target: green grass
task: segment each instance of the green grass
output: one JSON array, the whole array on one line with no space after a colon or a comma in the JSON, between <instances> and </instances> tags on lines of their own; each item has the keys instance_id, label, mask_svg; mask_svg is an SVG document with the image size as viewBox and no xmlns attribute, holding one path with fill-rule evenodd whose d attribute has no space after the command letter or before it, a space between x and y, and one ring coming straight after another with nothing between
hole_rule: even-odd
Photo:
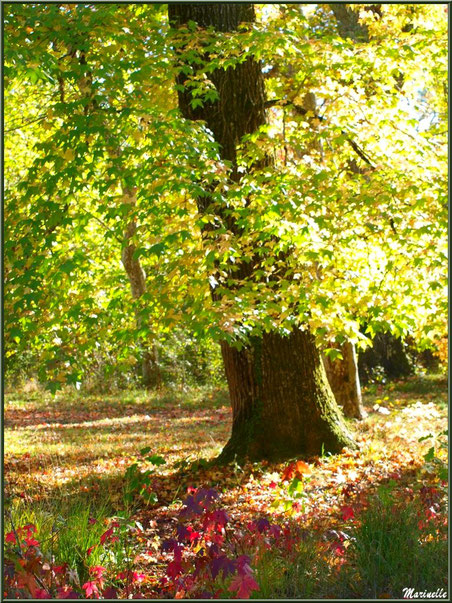
<instances>
[{"instance_id":1,"label":"green grass","mask_svg":"<svg viewBox=\"0 0 452 603\"><path fill-rule=\"evenodd\" d=\"M330 569L317 540L310 534L298 544L296 554L288 559L280 555L278 551L267 551L258 563L255 576L260 588L252 597L256 599L309 599L322 597L327 593L330 580Z\"/></svg>"},{"instance_id":2,"label":"green grass","mask_svg":"<svg viewBox=\"0 0 452 603\"><path fill-rule=\"evenodd\" d=\"M360 518L361 522L354 532L354 539L350 548L350 557L353 568L350 579L359 586L362 597L375 598L387 593L396 599L402 597L404 587L412 587L416 590L436 591L439 587L444 586L448 571L448 549L445 528L440 537L421 530L419 526L420 519L424 516L423 511L418 504L397 504L389 495L386 500L376 496L369 507Z\"/></svg>"},{"instance_id":3,"label":"green grass","mask_svg":"<svg viewBox=\"0 0 452 603\"><path fill-rule=\"evenodd\" d=\"M356 527L349 532L349 545L343 557L344 563L322 542L309 533L297 546L296 555L285 556L274 550L266 552L257 564L255 576L261 589L251 597L257 599L306 599L341 598L346 599L403 598L403 588L412 588L416 591L427 591L434 592L439 588L447 589L448 561L447 527L442 527L439 531L419 528L419 520L426 515L418 503L396 503L386 488L382 488L380 494L372 498L369 507L357 518Z\"/></svg>"},{"instance_id":4,"label":"green grass","mask_svg":"<svg viewBox=\"0 0 452 603\"><path fill-rule=\"evenodd\" d=\"M437 394L437 393L447 391L447 376L443 374L431 374L427 375L420 375L414 376L402 381L394 382L393 387L393 391L407 392L409 393L426 394L430 393Z\"/></svg>"},{"instance_id":5,"label":"green grass","mask_svg":"<svg viewBox=\"0 0 452 603\"><path fill-rule=\"evenodd\" d=\"M22 389L12 389L6 391L5 400L7 405L13 406L23 414L29 408L38 409L42 412L48 412L57 411L63 419L67 419L74 414L93 413L106 414L111 417L120 417L124 411L131 412L141 412L151 409L165 409L169 406L174 406L190 408L218 408L225 405L230 405L226 387L214 387L207 385L190 387L189 391L185 388L174 386L151 392L143 389L127 390L110 394L84 394L69 386L53 395L39 387L30 391Z\"/></svg>"},{"instance_id":6,"label":"green grass","mask_svg":"<svg viewBox=\"0 0 452 603\"><path fill-rule=\"evenodd\" d=\"M4 527L6 532L11 531L13 525L16 530L22 526L30 523L35 525L37 530L35 537L39 541L41 550L47 558L54 559L57 566L67 563L69 567L76 569L78 575L81 581L87 581L89 567L102 564L102 549L95 548L89 556L85 555L88 548L99 542L99 538L106 529L105 519L111 515L111 508L107 502L94 506L85 496L85 500L78 498L74 500L68 499L57 499L52 503L47 502L37 503L31 506L23 502L13 505L6 514ZM90 518L96 523L90 523Z\"/></svg>"}]
</instances>

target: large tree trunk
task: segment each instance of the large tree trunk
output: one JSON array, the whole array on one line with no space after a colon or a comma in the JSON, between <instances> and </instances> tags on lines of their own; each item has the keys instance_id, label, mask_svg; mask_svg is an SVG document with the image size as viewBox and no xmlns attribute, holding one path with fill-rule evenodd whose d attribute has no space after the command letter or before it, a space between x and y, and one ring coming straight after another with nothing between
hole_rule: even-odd
<instances>
[{"instance_id":1,"label":"large tree trunk","mask_svg":"<svg viewBox=\"0 0 452 603\"><path fill-rule=\"evenodd\" d=\"M256 459L267 459L278 460L302 455L307 456L316 455L324 451L337 452L350 442L346 429L326 378L322 361L313 337L308 331L294 330L289 336L283 337L275 333L264 334L262 338L254 339L246 349L238 350L226 344L222 343L222 351L233 410L233 424L231 437L221 455L226 460L232 460L235 456Z\"/></svg>"},{"instance_id":2,"label":"large tree trunk","mask_svg":"<svg viewBox=\"0 0 452 603\"><path fill-rule=\"evenodd\" d=\"M226 461L246 457L254 459L282 459L302 455L315 455L325 451L337 452L347 445L354 445L342 420L340 410L334 399L313 337L307 330L295 330L286 338L274 332L255 339L245 348L238 350L223 341L222 350L233 413L232 435L219 459ZM190 89L178 87L179 106L185 118L194 120L201 119L205 121L219 144L222 158L232 163L231 178L238 183L240 179L236 162L236 148L242 137L253 132L265 123L265 90L261 65L250 56L245 61L225 70L219 69L208 75L219 93L219 101L192 109ZM168 4L169 20L175 27L194 20L201 27L212 26L219 31L235 31L241 22L254 21L254 10L251 4L186 4ZM242 264L237 272L231 273L230 278L239 279L248 277L257 264L257 258L254 263ZM241 233L239 227L229 221L227 226L237 234ZM198 200L199 211L203 211L208 199ZM176 83L182 86L186 77L182 72Z\"/></svg>"},{"instance_id":3,"label":"large tree trunk","mask_svg":"<svg viewBox=\"0 0 452 603\"><path fill-rule=\"evenodd\" d=\"M337 402L342 408L345 416L351 418L362 419L365 414L362 405L361 391L358 370L357 358L354 345L349 342L345 342L340 349L343 359L337 358L333 360L329 357L323 354L323 361L330 386Z\"/></svg>"}]
</instances>

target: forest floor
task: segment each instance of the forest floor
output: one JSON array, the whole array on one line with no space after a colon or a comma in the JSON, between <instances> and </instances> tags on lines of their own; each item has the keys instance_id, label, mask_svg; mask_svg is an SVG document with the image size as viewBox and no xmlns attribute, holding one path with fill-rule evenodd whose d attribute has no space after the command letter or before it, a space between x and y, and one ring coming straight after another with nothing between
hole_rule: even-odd
<instances>
[{"instance_id":1,"label":"forest floor","mask_svg":"<svg viewBox=\"0 0 452 603\"><path fill-rule=\"evenodd\" d=\"M232 420L226 391L221 389L193 388L188 391L169 391L152 394L140 391L94 396L65 391L53 396L31 386L5 395L5 531L33 524L43 552L78 572L74 579L79 585L92 576L92 567L110 568L113 573L126 566L135 572L126 594L118 588L120 598L134 595L150 596L166 571L168 596L190 597L190 584L181 580L182 569L172 576L167 564L176 558L176 551L162 553L161 542L175 535L181 507L192 487L218 493L216 508L226 512L228 529L237 551L248 554L255 567L256 591L251 579L225 590L218 588L216 596L232 599L233 593L260 598L403 597L402 588L447 589L447 504L445 498L447 490L447 379L443 376L424 376L386 385L374 385L364 390L365 419L349 422L358 443L358 450L280 464L260 463L216 467L209 464L227 440ZM280 552L264 537L269 524L282 526L291 535ZM418 551L409 568L399 562L401 547ZM189 558L198 556L203 536L197 536L187 548ZM254 558L248 547L252 532L263 541ZM401 521L406 527L405 541L391 540L391 524L400 539ZM106 546L112 533L118 534L118 541ZM297 557L287 558L284 553L293 548ZM306 547L313 537L316 546Z\"/></svg>"}]
</instances>

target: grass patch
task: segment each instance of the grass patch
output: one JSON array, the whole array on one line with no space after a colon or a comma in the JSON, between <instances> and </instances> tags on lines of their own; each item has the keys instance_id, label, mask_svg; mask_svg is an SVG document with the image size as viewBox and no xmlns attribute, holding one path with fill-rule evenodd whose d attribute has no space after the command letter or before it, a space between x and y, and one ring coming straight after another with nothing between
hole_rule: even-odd
<instances>
[{"instance_id":1,"label":"grass patch","mask_svg":"<svg viewBox=\"0 0 452 603\"><path fill-rule=\"evenodd\" d=\"M83 499L68 500L64 498L55 499L54 504L44 503L37 503L31 506L23 502L13 505L6 515L4 527L5 533L31 523L36 526L40 547L45 556L50 559L54 559L55 565L62 565L66 563L77 572L80 580L87 581L89 567L101 565L103 561L102 557L103 553L101 549L94 548L91 554L87 556L87 550L97 544L101 535L106 529L106 519L112 514L112 509L107 501L97 506L91 504L87 497Z\"/></svg>"},{"instance_id":2,"label":"grass patch","mask_svg":"<svg viewBox=\"0 0 452 603\"><path fill-rule=\"evenodd\" d=\"M260 590L253 594L252 598L261 599L310 599L324 596L328 591L331 569L326 560L325 546L319 543L313 535L309 535L297 544L295 553L288 558L283 556L277 551L269 551L258 561L256 569L256 578L259 584Z\"/></svg>"},{"instance_id":3,"label":"grass patch","mask_svg":"<svg viewBox=\"0 0 452 603\"><path fill-rule=\"evenodd\" d=\"M419 591L435 591L440 587L447 587L448 559L447 530L439 525L424 525L422 521L426 511L420 505L401 503L390 497L384 500L377 496L360 518L360 523L354 532L354 539L350 548L351 577L353 582L358 585L362 597L376 598L386 594L394 598L402 598L404 588L409 587Z\"/></svg>"},{"instance_id":4,"label":"grass patch","mask_svg":"<svg viewBox=\"0 0 452 603\"><path fill-rule=\"evenodd\" d=\"M393 391L404 392L418 394L435 394L447 392L447 377L442 374L430 374L428 375L419 375L411 377L405 380L393 383L392 386Z\"/></svg>"},{"instance_id":5,"label":"grass patch","mask_svg":"<svg viewBox=\"0 0 452 603\"><path fill-rule=\"evenodd\" d=\"M418 497L411 501L401 499L392 486L380 486L379 492L370 499L368 508L357 517L354 527L343 528L348 532L332 531L341 541L328 543L319 538L315 531L303 530L303 536L289 556L285 551L269 550L256 563L256 576L261 589L251 597L258 599L310 599L337 598L352 599L403 598L404 588L412 588L416 591L434 592L441 588L447 592L448 558L447 527L438 515L431 515L427 506L422 505Z\"/></svg>"}]
</instances>

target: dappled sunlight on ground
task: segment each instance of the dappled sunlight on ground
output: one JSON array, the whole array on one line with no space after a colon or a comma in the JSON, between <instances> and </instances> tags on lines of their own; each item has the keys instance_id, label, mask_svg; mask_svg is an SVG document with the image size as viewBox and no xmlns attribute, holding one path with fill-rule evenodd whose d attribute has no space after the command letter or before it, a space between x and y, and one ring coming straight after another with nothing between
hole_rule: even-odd
<instances>
[{"instance_id":1,"label":"dappled sunlight on ground","mask_svg":"<svg viewBox=\"0 0 452 603\"><path fill-rule=\"evenodd\" d=\"M110 408L99 398L79 400L75 399L57 401L46 395L40 398L33 394L27 399L26 393L21 399L19 413L17 407L17 395L12 395L7 401L5 411L5 469L8 485L14 491L27 497L40 499L47 494L52 497L52 492L68 486L72 492L96 489L96 480L107 477L118 483L117 490L128 466L133 462L139 449L151 445L153 450L164 456L168 463L162 473L167 473L172 464L182 458L203 456L210 458L218 454L227 439L232 416L228 406L215 406L225 400L212 391L205 402L202 396L198 403L181 407L177 398L170 404L164 396L148 399L144 405L141 391L135 404L129 394L114 402ZM110 495L114 493L115 488L110 488ZM202 404L211 405L202 409ZM137 414L136 409L145 411ZM123 415L118 415L122 407Z\"/></svg>"},{"instance_id":2,"label":"dappled sunlight on ground","mask_svg":"<svg viewBox=\"0 0 452 603\"><path fill-rule=\"evenodd\" d=\"M447 452L441 444L441 434L447 427L447 389L444 380L425 384L421 379L417 391L415 381L365 389L364 402L367 415L362 421L348 421L359 448L355 450L344 449L341 454L310 458L294 463L300 472L300 488L296 495L290 493L289 463L233 463L226 466L208 465L219 453L230 435L231 415L225 391L183 393L183 399L161 394L152 397L128 393L113 399L89 398L74 394L57 401L46 396L12 394L6 398L5 461L6 503L19 513L37 510L47 516L64 515L73 504L108 509L108 518L126 512L143 527L142 540L137 545L136 564L157 579L165 565L159 553L161 542L173 534L178 514L190 488L214 488L219 494L219 503L229 516L231 529L240 534L249 521L264 517L281 525L292 519L301 530L316 534L322 546L337 546L338 533L347 542L351 522L366 510L380 488L392 488L400 501L413 500L423 486L444 491L445 485L437 469L447 461ZM144 470L152 470L147 486L158 498L149 504L136 491L129 505L126 494L126 471L135 462ZM147 454L162 456L166 464L155 466L140 455L142 448L149 448ZM341 553L330 562L341 564Z\"/></svg>"},{"instance_id":3,"label":"dappled sunlight on ground","mask_svg":"<svg viewBox=\"0 0 452 603\"><path fill-rule=\"evenodd\" d=\"M65 493L75 495L90 491L95 496L108 496L113 503L120 506L125 472L136 459L140 449L146 446L165 458L166 463L156 471L155 488L159 493L159 504L171 504L178 493L189 485L221 485L226 500L234 501L237 512L262 513L277 513L279 509L271 504L282 493L279 473L283 465L249 465L245 467L188 470L175 465L182 460L211 459L218 454L228 437L231 423L230 409L224 405L226 394L199 395L197 401L185 405L177 399L171 403L165 395L146 397L140 391L135 398L129 392L113 400L96 397L79 399L76 395L59 401L49 397L23 394L18 405L17 394L7 397L5 412L5 470L8 492L30 500L41 500ZM365 396L367 416L363 421L351 423L359 446L359 450L314 460L315 473L305 479L305 495L299 512L316 513L339 506L336 488L358 483L355 493L377 481L397 476L401 466L407 471L413 470L420 465L431 444L429 440L419 444L419 438L445 430L445 392L440 389L419 394L413 392L389 391L380 387ZM108 481L108 493L101 487L104 481Z\"/></svg>"}]
</instances>

